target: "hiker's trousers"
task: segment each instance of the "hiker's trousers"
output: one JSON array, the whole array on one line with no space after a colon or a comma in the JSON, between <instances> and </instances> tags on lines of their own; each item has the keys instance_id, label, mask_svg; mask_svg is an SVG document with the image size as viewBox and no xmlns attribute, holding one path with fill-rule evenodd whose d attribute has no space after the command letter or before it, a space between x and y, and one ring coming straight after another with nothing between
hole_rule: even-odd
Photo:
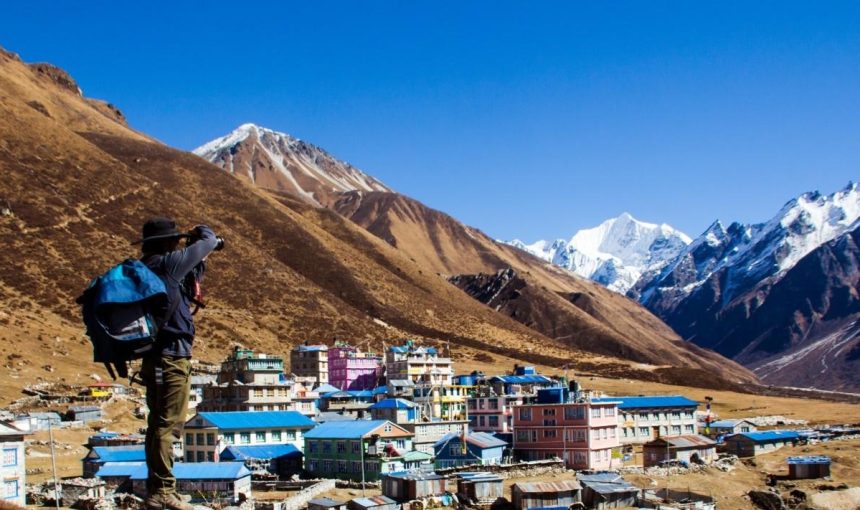
<instances>
[{"instance_id":1,"label":"hiker's trousers","mask_svg":"<svg viewBox=\"0 0 860 510\"><path fill-rule=\"evenodd\" d=\"M146 462L148 469L147 488L150 494L176 492L176 480L172 472L173 464L173 443L180 440L183 426L185 422L190 392L190 359L165 355L160 356L148 356L143 359L141 369L141 378L146 388L146 400L149 411L145 441Z\"/></svg>"}]
</instances>

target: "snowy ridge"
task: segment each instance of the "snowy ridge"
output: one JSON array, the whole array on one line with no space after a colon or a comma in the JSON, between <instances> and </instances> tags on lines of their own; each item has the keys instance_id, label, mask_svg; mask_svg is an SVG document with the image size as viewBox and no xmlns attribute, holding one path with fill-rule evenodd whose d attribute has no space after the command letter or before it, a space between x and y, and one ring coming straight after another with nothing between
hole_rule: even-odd
<instances>
[{"instance_id":1,"label":"snowy ridge","mask_svg":"<svg viewBox=\"0 0 860 510\"><path fill-rule=\"evenodd\" d=\"M269 162L281 176L280 180L283 186L308 201L318 204L318 192L377 191L391 191L388 187L349 164L336 159L320 148L284 133L261 127L247 122L226 135L213 140L195 149L193 153L219 166L228 172L246 174L254 183L258 181L253 164L261 160ZM246 149L246 157L238 156L240 148Z\"/></svg>"},{"instance_id":2,"label":"snowy ridge","mask_svg":"<svg viewBox=\"0 0 860 510\"><path fill-rule=\"evenodd\" d=\"M579 231L568 241L559 239L551 243L543 240L530 244L515 240L507 243L528 252L542 259L596 281L617 292L624 293L632 287L646 271L656 272L683 250L692 241L687 235L665 224L658 225L637 220L626 212L615 218L607 220L596 227Z\"/></svg>"},{"instance_id":3,"label":"snowy ridge","mask_svg":"<svg viewBox=\"0 0 860 510\"><path fill-rule=\"evenodd\" d=\"M721 297L724 304L744 290L768 277L779 278L805 256L823 244L855 228L860 220L860 192L856 183L850 183L846 188L826 196L816 192L806 193L786 203L775 216L765 223L746 225L734 222L727 230L719 220L713 224L649 282L641 281L638 286L644 289L640 297L640 302L647 303L657 290L673 293L675 302L692 293L715 273L724 269L730 269Z\"/></svg>"}]
</instances>

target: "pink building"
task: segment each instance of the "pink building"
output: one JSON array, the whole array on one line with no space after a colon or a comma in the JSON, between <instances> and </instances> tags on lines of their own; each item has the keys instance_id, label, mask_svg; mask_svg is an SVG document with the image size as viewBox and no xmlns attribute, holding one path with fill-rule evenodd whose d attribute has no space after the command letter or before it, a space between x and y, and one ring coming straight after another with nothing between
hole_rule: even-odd
<instances>
[{"instance_id":1,"label":"pink building","mask_svg":"<svg viewBox=\"0 0 860 510\"><path fill-rule=\"evenodd\" d=\"M480 395L467 398L468 413L471 430L480 432L503 433L508 434L513 432L513 413L514 406L522 405L524 401L523 395L484 396Z\"/></svg>"},{"instance_id":2,"label":"pink building","mask_svg":"<svg viewBox=\"0 0 860 510\"><path fill-rule=\"evenodd\" d=\"M513 446L515 456L522 460L537 460L555 458L563 459L568 468L604 470L613 468L612 449L620 447L617 402L562 402L514 406L514 439Z\"/></svg>"},{"instance_id":3,"label":"pink building","mask_svg":"<svg viewBox=\"0 0 860 510\"><path fill-rule=\"evenodd\" d=\"M382 369L382 358L371 353L363 353L356 347L343 342L339 342L328 350L328 356L329 384L341 390L361 390L374 389L377 385Z\"/></svg>"}]
</instances>

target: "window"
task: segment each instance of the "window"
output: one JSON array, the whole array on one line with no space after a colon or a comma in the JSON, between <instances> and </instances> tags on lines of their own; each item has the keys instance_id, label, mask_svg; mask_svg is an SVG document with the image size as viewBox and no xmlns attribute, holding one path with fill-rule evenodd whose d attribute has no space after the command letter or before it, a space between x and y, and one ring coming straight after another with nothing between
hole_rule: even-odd
<instances>
[{"instance_id":1,"label":"window","mask_svg":"<svg viewBox=\"0 0 860 510\"><path fill-rule=\"evenodd\" d=\"M616 412L615 408L611 407L606 407L608 408L604 408L604 416L609 417L614 417L616 413Z\"/></svg>"},{"instance_id":2,"label":"window","mask_svg":"<svg viewBox=\"0 0 860 510\"><path fill-rule=\"evenodd\" d=\"M240 443L243 444L249 444L250 442L250 432L240 432Z\"/></svg>"},{"instance_id":3,"label":"window","mask_svg":"<svg viewBox=\"0 0 860 510\"><path fill-rule=\"evenodd\" d=\"M273 443L274 442L280 442L281 440L281 431L272 431L271 433Z\"/></svg>"},{"instance_id":4,"label":"window","mask_svg":"<svg viewBox=\"0 0 860 510\"><path fill-rule=\"evenodd\" d=\"M556 430L554 429L545 429L543 432L543 437L546 438L556 438Z\"/></svg>"},{"instance_id":5,"label":"window","mask_svg":"<svg viewBox=\"0 0 860 510\"><path fill-rule=\"evenodd\" d=\"M648 413L646 412L640 412L639 415L639 419L642 421L647 421L648 419Z\"/></svg>"},{"instance_id":6,"label":"window","mask_svg":"<svg viewBox=\"0 0 860 510\"><path fill-rule=\"evenodd\" d=\"M488 405L489 409L498 409L498 399L494 398L490 398L492 399L488 399Z\"/></svg>"},{"instance_id":7,"label":"window","mask_svg":"<svg viewBox=\"0 0 860 510\"><path fill-rule=\"evenodd\" d=\"M331 473L333 470L333 462L330 460L324 460L323 463L323 471L327 473Z\"/></svg>"},{"instance_id":8,"label":"window","mask_svg":"<svg viewBox=\"0 0 860 510\"><path fill-rule=\"evenodd\" d=\"M475 400L473 399L469 399L467 403L467 406L469 410L474 410L475 408Z\"/></svg>"},{"instance_id":9,"label":"window","mask_svg":"<svg viewBox=\"0 0 860 510\"><path fill-rule=\"evenodd\" d=\"M609 437L614 439L616 436L616 429L614 428L610 428L609 431L610 435Z\"/></svg>"},{"instance_id":10,"label":"window","mask_svg":"<svg viewBox=\"0 0 860 510\"><path fill-rule=\"evenodd\" d=\"M196 454L196 461L199 462L204 462L205 458L205 452L201 451L197 451Z\"/></svg>"},{"instance_id":11,"label":"window","mask_svg":"<svg viewBox=\"0 0 860 510\"><path fill-rule=\"evenodd\" d=\"M347 461L342 460L338 460L337 463L337 472L340 473L347 473Z\"/></svg>"},{"instance_id":12,"label":"window","mask_svg":"<svg viewBox=\"0 0 860 510\"><path fill-rule=\"evenodd\" d=\"M226 432L228 433L224 433L224 440L226 444L233 444L235 440L235 438L234 433L230 432Z\"/></svg>"},{"instance_id":13,"label":"window","mask_svg":"<svg viewBox=\"0 0 860 510\"><path fill-rule=\"evenodd\" d=\"M601 416L601 408L597 407L593 407L591 410L591 417L594 418L600 418Z\"/></svg>"},{"instance_id":14,"label":"window","mask_svg":"<svg viewBox=\"0 0 860 510\"><path fill-rule=\"evenodd\" d=\"M579 465L585 464L586 462L587 457L586 452L580 451L575 451L574 454L574 462Z\"/></svg>"},{"instance_id":15,"label":"window","mask_svg":"<svg viewBox=\"0 0 860 510\"><path fill-rule=\"evenodd\" d=\"M390 423L386 423L384 427L384 431L387 432L391 432L392 430L391 424Z\"/></svg>"},{"instance_id":16,"label":"window","mask_svg":"<svg viewBox=\"0 0 860 510\"><path fill-rule=\"evenodd\" d=\"M682 414L678 411L675 411L671 413L672 418L675 419L680 419L681 415Z\"/></svg>"},{"instance_id":17,"label":"window","mask_svg":"<svg viewBox=\"0 0 860 510\"><path fill-rule=\"evenodd\" d=\"M584 412L584 408L580 406L576 406L572 407L565 407L564 414L565 420L579 420L584 419L585 415Z\"/></svg>"},{"instance_id":18,"label":"window","mask_svg":"<svg viewBox=\"0 0 860 510\"><path fill-rule=\"evenodd\" d=\"M359 441L353 441L351 442L352 448L352 452L355 453L360 453L361 447L361 442Z\"/></svg>"},{"instance_id":19,"label":"window","mask_svg":"<svg viewBox=\"0 0 860 510\"><path fill-rule=\"evenodd\" d=\"M257 398L262 398L263 396L263 390L261 389L254 389L254 397Z\"/></svg>"},{"instance_id":20,"label":"window","mask_svg":"<svg viewBox=\"0 0 860 510\"><path fill-rule=\"evenodd\" d=\"M694 433L694 426L689 424L685 426L685 432L688 433Z\"/></svg>"},{"instance_id":21,"label":"window","mask_svg":"<svg viewBox=\"0 0 860 510\"><path fill-rule=\"evenodd\" d=\"M265 443L266 441L266 435L265 431L257 431L255 435L255 441L259 443Z\"/></svg>"},{"instance_id":22,"label":"window","mask_svg":"<svg viewBox=\"0 0 860 510\"><path fill-rule=\"evenodd\" d=\"M187 462L194 462L194 452L190 451L186 451L185 456L186 463Z\"/></svg>"},{"instance_id":23,"label":"window","mask_svg":"<svg viewBox=\"0 0 860 510\"><path fill-rule=\"evenodd\" d=\"M315 441L308 441L308 449L310 453L316 453L317 451L317 442Z\"/></svg>"},{"instance_id":24,"label":"window","mask_svg":"<svg viewBox=\"0 0 860 510\"><path fill-rule=\"evenodd\" d=\"M649 436L649 431L648 427L639 427L639 435L642 436Z\"/></svg>"},{"instance_id":25,"label":"window","mask_svg":"<svg viewBox=\"0 0 860 510\"><path fill-rule=\"evenodd\" d=\"M401 449L405 448L405 440L403 439L399 439L395 441L396 447L396 448Z\"/></svg>"},{"instance_id":26,"label":"window","mask_svg":"<svg viewBox=\"0 0 860 510\"><path fill-rule=\"evenodd\" d=\"M530 421L532 419L531 416L531 409L527 408L523 408L519 409L519 416L520 420L526 421Z\"/></svg>"},{"instance_id":27,"label":"window","mask_svg":"<svg viewBox=\"0 0 860 510\"><path fill-rule=\"evenodd\" d=\"M461 443L455 443L457 444L453 444L449 445L449 455L456 457L458 457L464 455L464 454Z\"/></svg>"},{"instance_id":28,"label":"window","mask_svg":"<svg viewBox=\"0 0 860 510\"><path fill-rule=\"evenodd\" d=\"M318 461L316 460L309 460L307 466L308 466L308 470L312 472L316 471L318 467Z\"/></svg>"},{"instance_id":29,"label":"window","mask_svg":"<svg viewBox=\"0 0 860 510\"><path fill-rule=\"evenodd\" d=\"M212 451L207 451L206 453L206 457L208 462L214 462L214 452Z\"/></svg>"},{"instance_id":30,"label":"window","mask_svg":"<svg viewBox=\"0 0 860 510\"><path fill-rule=\"evenodd\" d=\"M338 441L336 444L336 450L338 454L341 454L346 452L346 445L344 441Z\"/></svg>"},{"instance_id":31,"label":"window","mask_svg":"<svg viewBox=\"0 0 860 510\"><path fill-rule=\"evenodd\" d=\"M377 463L370 461L372 462L366 462L365 464L365 468L366 472L371 473L377 472L378 470L378 465Z\"/></svg>"},{"instance_id":32,"label":"window","mask_svg":"<svg viewBox=\"0 0 860 510\"><path fill-rule=\"evenodd\" d=\"M488 426L491 427L498 427L499 423L499 419L498 416L493 415L488 417Z\"/></svg>"},{"instance_id":33,"label":"window","mask_svg":"<svg viewBox=\"0 0 860 510\"><path fill-rule=\"evenodd\" d=\"M208 445L215 445L215 434L213 433L207 433L206 438L207 442L205 443Z\"/></svg>"},{"instance_id":34,"label":"window","mask_svg":"<svg viewBox=\"0 0 860 510\"><path fill-rule=\"evenodd\" d=\"M750 432L750 428L747 426L742 426L741 428L741 432L743 433Z\"/></svg>"},{"instance_id":35,"label":"window","mask_svg":"<svg viewBox=\"0 0 860 510\"><path fill-rule=\"evenodd\" d=\"M186 433L185 435L185 439L186 445L192 445L194 444L194 440L193 442L194 435L191 433Z\"/></svg>"},{"instance_id":36,"label":"window","mask_svg":"<svg viewBox=\"0 0 860 510\"><path fill-rule=\"evenodd\" d=\"M599 439L600 439L600 429L592 429L592 439L596 440Z\"/></svg>"},{"instance_id":37,"label":"window","mask_svg":"<svg viewBox=\"0 0 860 510\"><path fill-rule=\"evenodd\" d=\"M672 426L672 434L676 435L680 435L681 433L681 426L679 425L676 425Z\"/></svg>"},{"instance_id":38,"label":"window","mask_svg":"<svg viewBox=\"0 0 860 510\"><path fill-rule=\"evenodd\" d=\"M327 441L322 443L322 449L323 453L331 453L331 442L329 441Z\"/></svg>"},{"instance_id":39,"label":"window","mask_svg":"<svg viewBox=\"0 0 860 510\"><path fill-rule=\"evenodd\" d=\"M531 431L525 430L517 430L517 441L522 442L529 442L530 432Z\"/></svg>"},{"instance_id":40,"label":"window","mask_svg":"<svg viewBox=\"0 0 860 510\"><path fill-rule=\"evenodd\" d=\"M554 419L544 419L543 421L543 425L546 426L555 426L556 424L556 420Z\"/></svg>"},{"instance_id":41,"label":"window","mask_svg":"<svg viewBox=\"0 0 860 510\"><path fill-rule=\"evenodd\" d=\"M553 408L544 408L542 411L542 415L545 416L555 416L555 409Z\"/></svg>"},{"instance_id":42,"label":"window","mask_svg":"<svg viewBox=\"0 0 860 510\"><path fill-rule=\"evenodd\" d=\"M360 473L361 471L361 462L359 461L352 461L352 472L355 473Z\"/></svg>"},{"instance_id":43,"label":"window","mask_svg":"<svg viewBox=\"0 0 860 510\"><path fill-rule=\"evenodd\" d=\"M203 445L205 444L204 439L204 434L202 433L197 433L196 436L196 444L199 445Z\"/></svg>"},{"instance_id":44,"label":"window","mask_svg":"<svg viewBox=\"0 0 860 510\"><path fill-rule=\"evenodd\" d=\"M293 430L286 430L285 432L284 430L285 439L288 441L292 441L296 439L296 432Z\"/></svg>"},{"instance_id":45,"label":"window","mask_svg":"<svg viewBox=\"0 0 860 510\"><path fill-rule=\"evenodd\" d=\"M480 426L485 426L485 416L481 416L478 418Z\"/></svg>"},{"instance_id":46,"label":"window","mask_svg":"<svg viewBox=\"0 0 860 510\"><path fill-rule=\"evenodd\" d=\"M4 497L7 499L16 498L19 494L19 484L18 480L5 480L4 483Z\"/></svg>"}]
</instances>

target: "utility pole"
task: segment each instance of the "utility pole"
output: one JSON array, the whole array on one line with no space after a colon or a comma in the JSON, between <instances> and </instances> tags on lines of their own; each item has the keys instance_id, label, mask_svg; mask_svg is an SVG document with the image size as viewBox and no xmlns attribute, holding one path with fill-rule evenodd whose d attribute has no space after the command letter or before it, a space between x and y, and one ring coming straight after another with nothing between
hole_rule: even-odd
<instances>
[{"instance_id":1,"label":"utility pole","mask_svg":"<svg viewBox=\"0 0 860 510\"><path fill-rule=\"evenodd\" d=\"M60 506L60 495L59 482L57 476L56 464L55 455L55 449L52 429L52 425L51 420L48 420L49 436L51 455L52 468L54 481L55 503L55 508L59 510Z\"/></svg>"}]
</instances>

